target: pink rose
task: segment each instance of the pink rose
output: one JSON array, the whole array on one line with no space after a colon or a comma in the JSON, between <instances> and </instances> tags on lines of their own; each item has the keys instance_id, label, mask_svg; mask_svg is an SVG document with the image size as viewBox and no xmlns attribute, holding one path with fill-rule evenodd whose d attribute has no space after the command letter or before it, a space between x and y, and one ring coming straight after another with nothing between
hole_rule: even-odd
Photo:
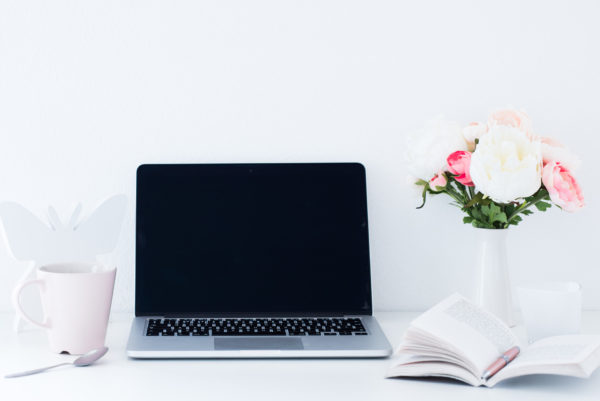
<instances>
[{"instance_id":1,"label":"pink rose","mask_svg":"<svg viewBox=\"0 0 600 401\"><path fill-rule=\"evenodd\" d=\"M532 125L530 120L526 113L517 110L511 109L504 109L502 110L498 110L492 113L487 121L491 125L501 125L510 126L518 129L526 133L533 140Z\"/></svg>"},{"instance_id":2,"label":"pink rose","mask_svg":"<svg viewBox=\"0 0 600 401\"><path fill-rule=\"evenodd\" d=\"M543 167L542 174L542 181L548 192L552 201L566 211L573 212L584 206L584 200L582 192L577 182L568 169L565 168L561 163L554 161L550 161Z\"/></svg>"},{"instance_id":3,"label":"pink rose","mask_svg":"<svg viewBox=\"0 0 600 401\"><path fill-rule=\"evenodd\" d=\"M466 186L474 186L470 175L471 153L464 151L456 151L448 156L447 161L448 166L451 173L456 175L455 180L462 184Z\"/></svg>"},{"instance_id":4,"label":"pink rose","mask_svg":"<svg viewBox=\"0 0 600 401\"><path fill-rule=\"evenodd\" d=\"M447 180L443 172L440 172L434 176L430 181L429 184L430 188L434 190L435 191L439 191L443 190L446 186L447 184Z\"/></svg>"}]
</instances>

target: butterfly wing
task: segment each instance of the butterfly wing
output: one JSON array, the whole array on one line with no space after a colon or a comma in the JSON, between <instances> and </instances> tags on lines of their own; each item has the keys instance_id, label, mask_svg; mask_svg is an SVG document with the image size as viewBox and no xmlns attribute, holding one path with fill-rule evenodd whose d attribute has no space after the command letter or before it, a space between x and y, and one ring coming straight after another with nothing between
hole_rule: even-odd
<instances>
[{"instance_id":1,"label":"butterfly wing","mask_svg":"<svg viewBox=\"0 0 600 401\"><path fill-rule=\"evenodd\" d=\"M113 251L117 244L127 204L127 198L123 193L112 197L103 202L87 219L74 228L76 236L80 242L81 246L88 247L93 255L105 254Z\"/></svg>"},{"instance_id":2,"label":"butterfly wing","mask_svg":"<svg viewBox=\"0 0 600 401\"><path fill-rule=\"evenodd\" d=\"M28 210L16 202L0 202L0 220L2 221L7 241L10 249L14 257L19 260L31 260L38 261L42 259L41 253L46 246L53 243L53 231L36 216Z\"/></svg>"},{"instance_id":3,"label":"butterfly wing","mask_svg":"<svg viewBox=\"0 0 600 401\"><path fill-rule=\"evenodd\" d=\"M54 231L62 230L63 229L63 225L57 213L55 208L53 206L49 206L48 211L48 217L50 225Z\"/></svg>"},{"instance_id":4,"label":"butterfly wing","mask_svg":"<svg viewBox=\"0 0 600 401\"><path fill-rule=\"evenodd\" d=\"M68 224L68 229L69 229L73 230L77 224L82 208L82 204L78 203L75 209L72 214Z\"/></svg>"}]
</instances>

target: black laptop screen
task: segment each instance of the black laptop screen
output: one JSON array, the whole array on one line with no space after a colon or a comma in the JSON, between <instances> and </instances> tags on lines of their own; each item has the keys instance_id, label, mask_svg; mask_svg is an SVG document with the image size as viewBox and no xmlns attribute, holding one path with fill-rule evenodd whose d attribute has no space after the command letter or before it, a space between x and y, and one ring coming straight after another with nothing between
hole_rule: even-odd
<instances>
[{"instance_id":1,"label":"black laptop screen","mask_svg":"<svg viewBox=\"0 0 600 401\"><path fill-rule=\"evenodd\" d=\"M220 315L224 316L362 314L371 314L371 296L365 173L362 165L353 163L325 164L143 165L138 168L137 177L136 244L136 315Z\"/></svg>"}]
</instances>

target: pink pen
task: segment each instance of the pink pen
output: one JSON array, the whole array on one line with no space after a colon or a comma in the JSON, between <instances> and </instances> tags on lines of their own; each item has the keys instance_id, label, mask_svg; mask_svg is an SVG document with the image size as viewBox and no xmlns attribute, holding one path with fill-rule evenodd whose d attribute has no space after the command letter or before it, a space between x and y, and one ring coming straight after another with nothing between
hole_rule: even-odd
<instances>
[{"instance_id":1,"label":"pink pen","mask_svg":"<svg viewBox=\"0 0 600 401\"><path fill-rule=\"evenodd\" d=\"M486 380L495 375L499 371L516 358L520 352L520 348L518 346L514 346L508 350L504 353L485 370L482 376L482 380Z\"/></svg>"}]
</instances>

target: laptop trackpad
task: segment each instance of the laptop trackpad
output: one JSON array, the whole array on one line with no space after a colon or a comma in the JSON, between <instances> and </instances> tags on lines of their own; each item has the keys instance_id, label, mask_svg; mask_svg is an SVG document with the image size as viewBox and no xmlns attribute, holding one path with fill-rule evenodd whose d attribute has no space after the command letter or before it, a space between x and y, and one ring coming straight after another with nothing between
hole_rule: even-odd
<instances>
[{"instance_id":1,"label":"laptop trackpad","mask_svg":"<svg viewBox=\"0 0 600 401\"><path fill-rule=\"evenodd\" d=\"M272 337L268 338L230 338L216 337L214 341L215 350L300 350L304 348L300 338L276 338Z\"/></svg>"}]
</instances>

